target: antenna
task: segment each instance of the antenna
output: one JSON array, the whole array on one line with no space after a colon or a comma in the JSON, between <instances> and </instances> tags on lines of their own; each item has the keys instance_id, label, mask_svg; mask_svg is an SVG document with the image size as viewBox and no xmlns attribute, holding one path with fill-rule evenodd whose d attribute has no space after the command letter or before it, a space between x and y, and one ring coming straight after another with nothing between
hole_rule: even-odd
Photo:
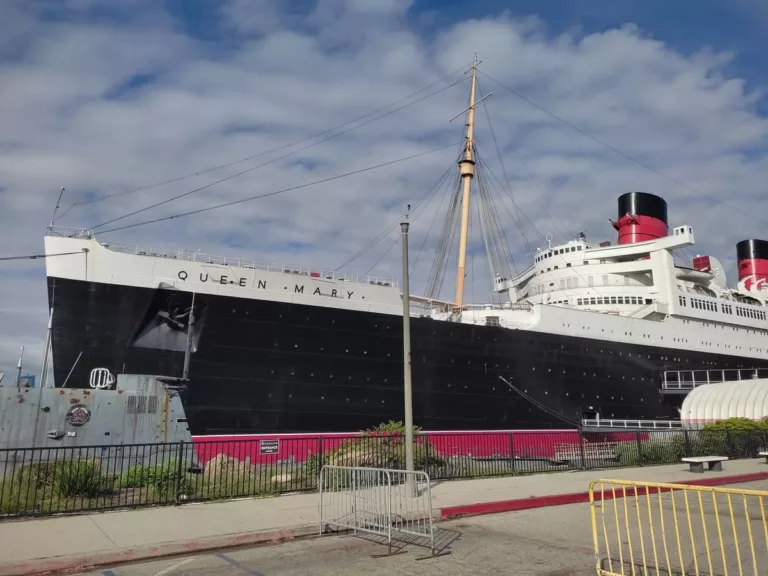
<instances>
[{"instance_id":1,"label":"antenna","mask_svg":"<svg viewBox=\"0 0 768 576\"><path fill-rule=\"evenodd\" d=\"M50 226L52 227L55 221L56 214L60 206L60 202L62 198L63 194L65 190L65 187L61 187L59 196L51 219Z\"/></svg>"},{"instance_id":2,"label":"antenna","mask_svg":"<svg viewBox=\"0 0 768 576\"><path fill-rule=\"evenodd\" d=\"M23 362L24 346L21 346L20 356L18 362L17 367L16 388L20 387L21 377Z\"/></svg>"}]
</instances>

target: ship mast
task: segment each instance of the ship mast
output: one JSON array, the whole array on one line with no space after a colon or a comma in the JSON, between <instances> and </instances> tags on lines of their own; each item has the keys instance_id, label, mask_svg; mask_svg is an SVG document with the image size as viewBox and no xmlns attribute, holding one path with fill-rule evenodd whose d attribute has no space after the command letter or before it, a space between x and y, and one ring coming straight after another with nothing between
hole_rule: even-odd
<instances>
[{"instance_id":1,"label":"ship mast","mask_svg":"<svg viewBox=\"0 0 768 576\"><path fill-rule=\"evenodd\" d=\"M455 304L457 312L462 309L464 301L464 292L466 272L466 263L470 209L470 200L471 184L475 168L474 153L474 123L476 83L476 74L478 63L477 54L475 56L471 72L471 87L467 115L465 145L464 151L458 164L463 187L459 252L458 257L458 266L456 286L456 300Z\"/></svg>"}]
</instances>

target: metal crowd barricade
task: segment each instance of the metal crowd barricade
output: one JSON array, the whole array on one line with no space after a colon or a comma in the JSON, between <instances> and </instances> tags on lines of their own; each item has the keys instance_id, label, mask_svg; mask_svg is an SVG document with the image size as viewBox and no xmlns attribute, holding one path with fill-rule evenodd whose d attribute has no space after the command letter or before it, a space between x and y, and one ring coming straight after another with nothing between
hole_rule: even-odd
<instances>
[{"instance_id":1,"label":"metal crowd barricade","mask_svg":"<svg viewBox=\"0 0 768 576\"><path fill-rule=\"evenodd\" d=\"M385 537L388 548L388 555L392 553L392 540L429 546L432 556L436 555L431 499L430 480L426 473L418 471L412 472L389 469L325 465L321 470L318 486L320 495L319 510L319 531L321 535L331 528L352 530L356 535L358 531Z\"/></svg>"},{"instance_id":2,"label":"metal crowd barricade","mask_svg":"<svg viewBox=\"0 0 768 576\"><path fill-rule=\"evenodd\" d=\"M768 574L768 529L765 506L768 502L768 491L750 490L614 480L598 480L589 486L593 538L598 576L699 575L753 575Z\"/></svg>"}]
</instances>

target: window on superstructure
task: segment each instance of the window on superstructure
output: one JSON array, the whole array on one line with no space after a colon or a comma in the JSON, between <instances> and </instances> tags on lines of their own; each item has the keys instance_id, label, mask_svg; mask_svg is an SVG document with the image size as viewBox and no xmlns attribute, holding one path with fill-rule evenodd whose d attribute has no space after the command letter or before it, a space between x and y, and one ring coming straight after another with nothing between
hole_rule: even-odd
<instances>
[{"instance_id":1,"label":"window on superstructure","mask_svg":"<svg viewBox=\"0 0 768 576\"><path fill-rule=\"evenodd\" d=\"M578 300L577 298L577 305L583 305L583 301L580 297Z\"/></svg>"},{"instance_id":2,"label":"window on superstructure","mask_svg":"<svg viewBox=\"0 0 768 576\"><path fill-rule=\"evenodd\" d=\"M615 297L611 297L610 299L610 303L612 304L616 304L617 302L617 298Z\"/></svg>"},{"instance_id":3,"label":"window on superstructure","mask_svg":"<svg viewBox=\"0 0 768 576\"><path fill-rule=\"evenodd\" d=\"M595 305L596 303L596 302L595 298L590 298L590 305Z\"/></svg>"},{"instance_id":4,"label":"window on superstructure","mask_svg":"<svg viewBox=\"0 0 768 576\"><path fill-rule=\"evenodd\" d=\"M652 299L645 299L645 304L649 304L648 305L652 304Z\"/></svg>"}]
</instances>

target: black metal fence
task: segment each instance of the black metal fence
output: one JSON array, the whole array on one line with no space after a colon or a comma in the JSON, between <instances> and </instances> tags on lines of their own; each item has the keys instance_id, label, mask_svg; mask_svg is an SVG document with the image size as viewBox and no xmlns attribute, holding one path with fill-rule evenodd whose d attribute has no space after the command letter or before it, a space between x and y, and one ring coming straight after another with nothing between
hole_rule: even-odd
<instances>
[{"instance_id":1,"label":"black metal fence","mask_svg":"<svg viewBox=\"0 0 768 576\"><path fill-rule=\"evenodd\" d=\"M403 436L381 434L364 436L196 441L192 443L43 448L0 450L0 515L5 517L66 513L198 501L316 490L318 474L323 465L405 468L405 449ZM426 471L432 479L444 480L675 463L685 456L724 455L732 459L755 457L768 446L768 432L681 431L581 432L575 430L562 432L434 433L416 435L414 451L416 469Z\"/></svg>"}]
</instances>

